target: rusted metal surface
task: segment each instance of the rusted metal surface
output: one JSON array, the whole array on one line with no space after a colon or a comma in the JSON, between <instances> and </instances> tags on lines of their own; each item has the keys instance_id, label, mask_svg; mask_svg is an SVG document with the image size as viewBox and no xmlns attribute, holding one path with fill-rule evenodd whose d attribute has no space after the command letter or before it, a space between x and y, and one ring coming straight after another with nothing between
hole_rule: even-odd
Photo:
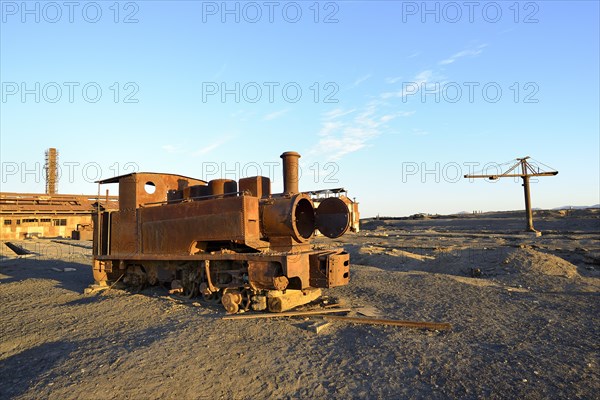
<instances>
[{"instance_id":1,"label":"rusted metal surface","mask_svg":"<svg viewBox=\"0 0 600 400\"><path fill-rule=\"evenodd\" d=\"M317 229L325 236L331 238L337 238L343 235L348 229L351 223L349 205L348 199L344 197L329 197L320 202L316 210L315 216Z\"/></svg>"},{"instance_id":2,"label":"rusted metal surface","mask_svg":"<svg viewBox=\"0 0 600 400\"><path fill-rule=\"evenodd\" d=\"M72 231L71 236L72 240L77 240L86 241L93 240L93 227L92 223L79 223L81 224L77 224L77 229Z\"/></svg>"},{"instance_id":3,"label":"rusted metal surface","mask_svg":"<svg viewBox=\"0 0 600 400\"><path fill-rule=\"evenodd\" d=\"M267 197L271 195L271 186L270 179L266 177L260 176L253 177L243 178L239 180L239 191L248 195L260 198Z\"/></svg>"},{"instance_id":4,"label":"rusted metal surface","mask_svg":"<svg viewBox=\"0 0 600 400\"><path fill-rule=\"evenodd\" d=\"M109 179L98 183L119 183L119 211L98 211L94 234L94 276L96 281L110 281L123 274L126 282L139 287L178 280L187 296L200 295L210 301L220 301L230 313L248 309L282 311L313 300L321 293L316 289L343 285L349 282L349 256L341 250L328 251L312 249L310 242L317 228L331 238L342 236L351 226L351 202L339 192L323 200L315 208L310 194L298 192L298 152L283 153L284 193L271 195L270 182L267 177L251 177L240 180L239 189L236 181L219 179L208 182L178 175L150 173L135 173Z\"/></svg>"},{"instance_id":5,"label":"rusted metal surface","mask_svg":"<svg viewBox=\"0 0 600 400\"><path fill-rule=\"evenodd\" d=\"M326 202L331 198L335 198L340 200L347 206L349 217L349 228L351 232L360 232L360 215L357 201L351 199L346 196L347 193L345 189L341 188L337 188L335 189L330 189L306 192L305 193L311 196L311 198L315 207L319 207L322 202ZM331 205L320 212L323 214L331 214L331 211L326 212L325 209L331 210ZM321 234L325 236L330 236L318 230L316 234ZM338 213L346 214L346 211L339 210Z\"/></svg>"},{"instance_id":6,"label":"rusted metal surface","mask_svg":"<svg viewBox=\"0 0 600 400\"><path fill-rule=\"evenodd\" d=\"M349 254L341 250L325 253L317 253L310 256L310 265L311 269L310 274L310 285L316 287L333 287L347 285L349 282Z\"/></svg>"},{"instance_id":7,"label":"rusted metal surface","mask_svg":"<svg viewBox=\"0 0 600 400\"><path fill-rule=\"evenodd\" d=\"M312 237L315 227L315 212L312 201L308 195L304 194L297 194L290 197L285 197L268 199L261 202L263 235L268 238L273 237L291 237L296 241L301 243L305 242Z\"/></svg>"},{"instance_id":8,"label":"rusted metal surface","mask_svg":"<svg viewBox=\"0 0 600 400\"><path fill-rule=\"evenodd\" d=\"M231 194L237 193L237 182L233 180L227 179L216 179L209 181L208 186L210 195L216 196L220 195Z\"/></svg>"},{"instance_id":9,"label":"rusted metal surface","mask_svg":"<svg viewBox=\"0 0 600 400\"><path fill-rule=\"evenodd\" d=\"M248 273L249 283L252 289L275 290L283 291L289 286L289 280L283 273L282 267L281 263L270 261L264 261L248 260Z\"/></svg>"},{"instance_id":10,"label":"rusted metal surface","mask_svg":"<svg viewBox=\"0 0 600 400\"><path fill-rule=\"evenodd\" d=\"M284 186L283 193L294 194L299 192L299 162L300 154L296 152L286 152L281 155L283 162L283 180Z\"/></svg>"}]
</instances>

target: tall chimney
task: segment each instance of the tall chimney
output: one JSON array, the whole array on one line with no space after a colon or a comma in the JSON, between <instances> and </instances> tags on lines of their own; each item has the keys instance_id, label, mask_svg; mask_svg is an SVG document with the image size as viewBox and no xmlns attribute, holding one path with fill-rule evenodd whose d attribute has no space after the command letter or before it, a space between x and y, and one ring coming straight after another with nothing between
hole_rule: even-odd
<instances>
[{"instance_id":1,"label":"tall chimney","mask_svg":"<svg viewBox=\"0 0 600 400\"><path fill-rule=\"evenodd\" d=\"M58 153L56 148L49 148L45 153L45 158L46 166L45 164L46 176L46 194L57 194L57 165Z\"/></svg>"},{"instance_id":2,"label":"tall chimney","mask_svg":"<svg viewBox=\"0 0 600 400\"><path fill-rule=\"evenodd\" d=\"M299 193L299 162L300 154L296 152L289 151L284 153L280 156L283 160L283 172L284 188L283 192L291 194Z\"/></svg>"}]
</instances>

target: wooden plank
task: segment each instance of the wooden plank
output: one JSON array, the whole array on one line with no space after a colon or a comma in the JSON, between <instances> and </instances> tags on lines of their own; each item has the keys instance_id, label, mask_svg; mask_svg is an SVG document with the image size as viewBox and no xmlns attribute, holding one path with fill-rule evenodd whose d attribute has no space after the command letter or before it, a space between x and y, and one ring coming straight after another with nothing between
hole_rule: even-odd
<instances>
[{"instance_id":1,"label":"wooden plank","mask_svg":"<svg viewBox=\"0 0 600 400\"><path fill-rule=\"evenodd\" d=\"M361 324L382 325L396 326L419 329L438 330L450 330L452 326L448 323L422 322L384 319L366 318L355 317L339 316L322 316L326 320L337 320L341 321Z\"/></svg>"},{"instance_id":2,"label":"wooden plank","mask_svg":"<svg viewBox=\"0 0 600 400\"><path fill-rule=\"evenodd\" d=\"M310 328L314 333L318 334L323 330L330 326L331 324L331 322L321 321L321 322L311 326Z\"/></svg>"},{"instance_id":3,"label":"wooden plank","mask_svg":"<svg viewBox=\"0 0 600 400\"><path fill-rule=\"evenodd\" d=\"M221 318L224 320L236 320L249 319L270 318L285 317L304 316L319 315L335 313L349 312L352 310L349 308L340 308L336 309L318 310L290 312L274 313L246 314L232 316L228 316Z\"/></svg>"}]
</instances>

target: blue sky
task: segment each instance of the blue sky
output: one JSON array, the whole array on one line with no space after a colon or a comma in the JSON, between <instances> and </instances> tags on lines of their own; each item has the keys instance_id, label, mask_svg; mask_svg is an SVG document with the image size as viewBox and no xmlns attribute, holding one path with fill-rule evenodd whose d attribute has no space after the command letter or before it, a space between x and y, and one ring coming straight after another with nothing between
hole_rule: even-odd
<instances>
[{"instance_id":1,"label":"blue sky","mask_svg":"<svg viewBox=\"0 0 600 400\"><path fill-rule=\"evenodd\" d=\"M363 216L524 208L520 182L511 179L495 182L459 179L461 175L527 155L560 171L556 177L541 178L532 185L533 207L550 208L565 205L592 205L600 202L599 50L598 1L476 2L367 1L229 2L177 1L26 2L1 1L0 79L2 83L0 125L1 191L43 192L41 168L45 148L58 147L62 174L58 190L63 193L96 193L95 179L135 170L179 173L205 179L261 174L274 178L274 190L281 190L280 167L273 167L283 151L294 150L302 153L301 191L344 186L361 204Z\"/></svg>"}]
</instances>

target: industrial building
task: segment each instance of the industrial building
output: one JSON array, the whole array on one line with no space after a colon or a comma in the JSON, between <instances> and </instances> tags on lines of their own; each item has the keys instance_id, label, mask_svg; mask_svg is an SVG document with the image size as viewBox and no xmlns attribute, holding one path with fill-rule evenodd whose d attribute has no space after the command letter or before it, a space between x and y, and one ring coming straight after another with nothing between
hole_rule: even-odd
<instances>
[{"instance_id":1,"label":"industrial building","mask_svg":"<svg viewBox=\"0 0 600 400\"><path fill-rule=\"evenodd\" d=\"M0 240L14 240L34 237L62 237L69 238L73 236L73 231L81 232L89 232L89 238L83 233L77 238L91 240L92 214L98 207L97 196L73 195L58 195L15 193L0 193ZM105 198L100 203L101 209L108 208L118 208L117 202L115 198L110 197L108 205Z\"/></svg>"},{"instance_id":2,"label":"industrial building","mask_svg":"<svg viewBox=\"0 0 600 400\"><path fill-rule=\"evenodd\" d=\"M46 151L46 194L0 192L0 240L15 240L36 237L59 237L91 240L92 230L92 215L99 209L118 209L118 197L110 196L102 196L98 202L98 195L79 195L57 194L57 163L58 153L56 149L52 148Z\"/></svg>"}]
</instances>

